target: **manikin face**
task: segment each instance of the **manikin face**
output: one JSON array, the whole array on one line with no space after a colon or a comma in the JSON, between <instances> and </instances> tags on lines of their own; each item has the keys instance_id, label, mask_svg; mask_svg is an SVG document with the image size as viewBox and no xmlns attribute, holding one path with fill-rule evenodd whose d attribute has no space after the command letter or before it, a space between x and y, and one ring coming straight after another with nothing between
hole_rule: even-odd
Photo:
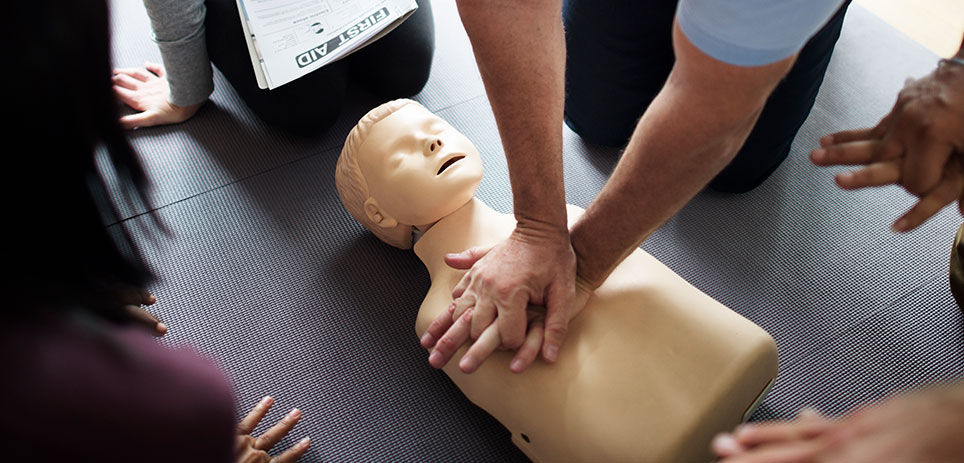
<instances>
[{"instance_id":1,"label":"manikin face","mask_svg":"<svg viewBox=\"0 0 964 463\"><path fill-rule=\"evenodd\" d=\"M381 213L403 224L419 226L430 224L453 212L471 199L482 177L482 164L478 152L469 140L443 120L419 105L409 104L374 125L358 153L359 166L368 185L371 197L376 201Z\"/></svg>"}]
</instances>

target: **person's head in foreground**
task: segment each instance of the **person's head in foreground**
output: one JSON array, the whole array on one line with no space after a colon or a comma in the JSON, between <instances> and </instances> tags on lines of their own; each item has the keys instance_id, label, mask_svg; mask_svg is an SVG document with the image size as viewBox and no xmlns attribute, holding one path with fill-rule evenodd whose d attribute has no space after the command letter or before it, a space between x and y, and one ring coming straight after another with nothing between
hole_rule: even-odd
<instances>
[{"instance_id":1,"label":"person's head in foreground","mask_svg":"<svg viewBox=\"0 0 964 463\"><path fill-rule=\"evenodd\" d=\"M58 0L33 0L5 5L5 25L0 30L0 39L13 47L6 55L0 94L10 118L3 124L7 142L16 148L6 156L8 181L4 182L8 252L4 253L8 268L14 271L8 279L8 312L27 314L38 308L80 307L120 322L128 317L123 305L116 304L117 295L145 286L151 275L140 259L135 243L123 227L107 227L119 221L114 198L120 197L139 209L145 206L146 178L118 122L118 110L112 89L107 2L103 0L78 2Z\"/></svg>"},{"instance_id":2,"label":"person's head in foreground","mask_svg":"<svg viewBox=\"0 0 964 463\"><path fill-rule=\"evenodd\" d=\"M368 112L349 133L336 167L336 185L343 204L353 217L382 240L396 247L406 249L411 248L413 228L422 230L458 209L472 198L482 176L482 164L479 154L471 142L453 127L418 103L408 99L399 99L381 105Z\"/></svg>"}]
</instances>

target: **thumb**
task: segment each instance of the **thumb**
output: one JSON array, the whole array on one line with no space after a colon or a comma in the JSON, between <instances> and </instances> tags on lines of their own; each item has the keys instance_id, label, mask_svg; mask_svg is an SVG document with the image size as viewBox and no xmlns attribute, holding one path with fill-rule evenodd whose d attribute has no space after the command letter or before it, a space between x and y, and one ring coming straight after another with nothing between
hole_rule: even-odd
<instances>
[{"instance_id":1,"label":"thumb","mask_svg":"<svg viewBox=\"0 0 964 463\"><path fill-rule=\"evenodd\" d=\"M476 262L487 254L491 250L493 246L476 246L463 251L459 253L450 253L445 255L445 263L454 269L465 270L471 268Z\"/></svg>"},{"instance_id":2,"label":"thumb","mask_svg":"<svg viewBox=\"0 0 964 463\"><path fill-rule=\"evenodd\" d=\"M123 116L119 120L122 127L127 130L133 130L142 127L157 125L157 114L150 111L145 111Z\"/></svg>"},{"instance_id":3,"label":"thumb","mask_svg":"<svg viewBox=\"0 0 964 463\"><path fill-rule=\"evenodd\" d=\"M163 67L159 64L151 62L147 62L143 64L145 68L152 73L161 78L165 78L165 71Z\"/></svg>"}]
</instances>

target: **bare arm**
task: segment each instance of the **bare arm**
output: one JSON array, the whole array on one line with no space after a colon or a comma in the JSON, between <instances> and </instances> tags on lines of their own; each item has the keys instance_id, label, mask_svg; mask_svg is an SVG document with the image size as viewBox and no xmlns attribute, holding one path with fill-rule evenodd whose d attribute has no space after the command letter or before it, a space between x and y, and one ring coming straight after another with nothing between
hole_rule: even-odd
<instances>
[{"instance_id":1,"label":"bare arm","mask_svg":"<svg viewBox=\"0 0 964 463\"><path fill-rule=\"evenodd\" d=\"M710 57L691 44L675 24L673 34L676 63L666 83L640 120L620 162L605 187L571 231L572 244L578 258L578 276L593 287L598 287L617 264L662 224L680 209L732 160L753 127L769 95L791 67L794 57L760 67L743 67L727 64Z\"/></svg>"},{"instance_id":2,"label":"bare arm","mask_svg":"<svg viewBox=\"0 0 964 463\"><path fill-rule=\"evenodd\" d=\"M518 349L525 343L527 324L526 307L530 304L546 306L545 336L541 348L544 360L554 361L568 326L568 310L575 294L575 255L570 244L566 214L561 152L564 99L565 44L561 18L561 0L512 0L504 1L462 0L457 3L463 23L471 41L502 140L510 173L516 226L510 237L489 249L474 249L446 258L450 266L469 270L452 293L458 307L453 312L456 319L471 313L471 337L476 340L491 323L496 322L503 348ZM430 359L432 366L441 367L451 356L451 349L436 349ZM523 371L532 360L524 348L513 363L513 371ZM463 371L472 371L476 365L469 362L461 364ZM437 320L436 326L452 326L451 320ZM434 338L424 342L427 347L434 347ZM453 334L440 338L449 341Z\"/></svg>"},{"instance_id":3,"label":"bare arm","mask_svg":"<svg viewBox=\"0 0 964 463\"><path fill-rule=\"evenodd\" d=\"M474 52L499 129L509 168L515 215L521 226L566 230L566 216L561 157L564 83L565 47L561 16L560 0L508 1L461 0L457 3L463 23L472 43Z\"/></svg>"}]
</instances>

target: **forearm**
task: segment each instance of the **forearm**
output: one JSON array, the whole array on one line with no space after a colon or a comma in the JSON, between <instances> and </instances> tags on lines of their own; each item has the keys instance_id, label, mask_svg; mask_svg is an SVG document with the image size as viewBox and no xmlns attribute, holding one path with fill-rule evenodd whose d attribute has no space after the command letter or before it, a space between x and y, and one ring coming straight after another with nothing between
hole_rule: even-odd
<instances>
[{"instance_id":1,"label":"forearm","mask_svg":"<svg viewBox=\"0 0 964 463\"><path fill-rule=\"evenodd\" d=\"M571 240L578 259L578 275L592 287L598 287L616 265L700 191L732 158L748 131L747 127L734 127L723 133L695 132L693 120L686 117L700 117L692 111L673 109L684 103L665 90L654 101L638 125L634 136L610 180L571 231Z\"/></svg>"},{"instance_id":2,"label":"forearm","mask_svg":"<svg viewBox=\"0 0 964 463\"><path fill-rule=\"evenodd\" d=\"M619 262L642 243L650 234L678 211L732 160L754 125L770 93L789 68L793 58L759 68L740 68L713 61L685 42L676 46L677 62L667 82L641 118L620 162L605 187L571 231L572 244L578 259L578 276L593 288L600 285Z\"/></svg>"},{"instance_id":3,"label":"forearm","mask_svg":"<svg viewBox=\"0 0 964 463\"><path fill-rule=\"evenodd\" d=\"M168 0L143 0L151 21L154 39L160 49L170 89L170 102L180 107L204 102L213 91L213 75L207 51L205 33L205 8L203 0L178 1Z\"/></svg>"},{"instance_id":4,"label":"forearm","mask_svg":"<svg viewBox=\"0 0 964 463\"><path fill-rule=\"evenodd\" d=\"M516 218L521 224L546 225L562 230L566 228L565 198L562 171L562 132L565 53L560 1L488 1L460 0L458 6L465 28L472 43L477 63L497 122L509 169Z\"/></svg>"}]
</instances>

